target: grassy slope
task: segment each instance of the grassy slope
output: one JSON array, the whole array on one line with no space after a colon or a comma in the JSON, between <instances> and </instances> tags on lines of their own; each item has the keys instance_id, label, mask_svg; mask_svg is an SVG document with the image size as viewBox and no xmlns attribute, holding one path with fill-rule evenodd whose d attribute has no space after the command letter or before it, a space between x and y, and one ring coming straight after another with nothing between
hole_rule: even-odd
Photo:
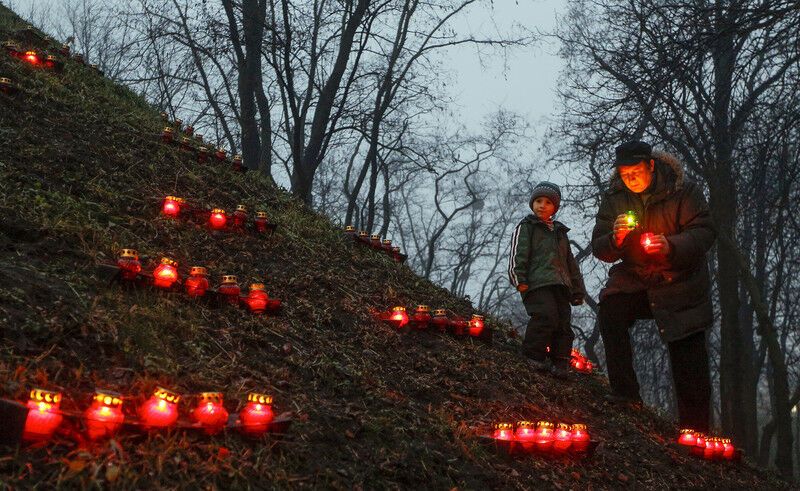
<instances>
[{"instance_id":1,"label":"grassy slope","mask_svg":"<svg viewBox=\"0 0 800 491\"><path fill-rule=\"evenodd\" d=\"M745 466L713 465L685 457L669 442L676 428L646 411L617 411L599 401L605 388L598 378L566 385L532 373L503 338L492 347L432 335L400 336L372 321L366 308L419 303L448 307L466 316L471 306L386 259L349 244L328 220L310 211L254 175L239 175L215 166L197 166L180 150L163 147L154 137L160 129L159 115L136 95L71 62L61 76L33 69L1 55L0 72L25 83L24 93L0 99L0 396L22 398L30 385L60 386L69 394L89 394L95 386L114 388L126 394L144 394L158 382L189 392L217 388L225 389L229 407L245 391L262 387L276 396L276 409L296 412L291 438L280 443L250 443L234 435L207 438L179 432L148 437L131 435L89 448L77 448L69 437L53 445L0 458L0 481L13 487L45 482L76 486L113 482L126 487L288 486L472 488L678 486L735 488L776 486L771 476ZM215 274L234 273L245 282L266 276L269 292L285 300L284 316L262 320L234 310L208 310L178 297L120 290L95 277L94 264L111 260L120 247L132 247L153 258L169 253L183 265L204 264ZM578 463L534 459L506 460L474 445L474 434L495 420L536 419L549 416L569 422L584 421L603 444L591 461ZM266 208L281 227L274 238L212 237L204 231L168 223L157 216L160 197L174 193L231 209L239 202ZM0 5L0 40L22 24ZM65 407L83 407L86 400L66 400ZM220 456L220 446L230 450L230 456Z\"/></svg>"}]
</instances>

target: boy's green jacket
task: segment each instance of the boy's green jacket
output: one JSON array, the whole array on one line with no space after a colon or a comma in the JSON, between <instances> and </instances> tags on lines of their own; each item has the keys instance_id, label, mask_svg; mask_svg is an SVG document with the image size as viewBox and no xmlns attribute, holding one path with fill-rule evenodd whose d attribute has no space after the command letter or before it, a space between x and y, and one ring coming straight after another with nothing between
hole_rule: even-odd
<instances>
[{"instance_id":1,"label":"boy's green jacket","mask_svg":"<svg viewBox=\"0 0 800 491\"><path fill-rule=\"evenodd\" d=\"M569 228L560 222L554 220L552 232L535 214L530 214L519 223L513 232L508 272L510 281L514 287L523 284L529 285L528 292L540 287L552 285L563 285L569 288L571 299L583 299L585 295L585 287L581 273L570 247L567 235Z\"/></svg>"}]
</instances>

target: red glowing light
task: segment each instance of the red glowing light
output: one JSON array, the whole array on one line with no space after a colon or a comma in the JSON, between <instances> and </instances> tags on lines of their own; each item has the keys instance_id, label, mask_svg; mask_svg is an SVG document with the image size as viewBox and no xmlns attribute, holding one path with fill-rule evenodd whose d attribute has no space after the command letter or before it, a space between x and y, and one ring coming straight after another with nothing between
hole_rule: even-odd
<instances>
[{"instance_id":1,"label":"red glowing light","mask_svg":"<svg viewBox=\"0 0 800 491\"><path fill-rule=\"evenodd\" d=\"M254 221L256 229L259 233L263 233L267 232L267 227L268 221L266 212L262 211L256 211L256 217Z\"/></svg>"},{"instance_id":2,"label":"red glowing light","mask_svg":"<svg viewBox=\"0 0 800 491\"><path fill-rule=\"evenodd\" d=\"M223 275L221 284L218 289L219 294L223 295L225 301L234 306L238 305L239 301L239 296L241 292L241 288L238 284L238 278L234 275Z\"/></svg>"},{"instance_id":3,"label":"red glowing light","mask_svg":"<svg viewBox=\"0 0 800 491\"><path fill-rule=\"evenodd\" d=\"M60 410L61 393L39 389L33 389L27 402L28 412L23 431L23 439L27 441L38 441L50 439L62 421L63 417Z\"/></svg>"},{"instance_id":4,"label":"red glowing light","mask_svg":"<svg viewBox=\"0 0 800 491\"><path fill-rule=\"evenodd\" d=\"M518 421L514 436L515 440L519 442L523 449L527 451L532 449L535 445L536 435L533 423L526 421Z\"/></svg>"},{"instance_id":5,"label":"red glowing light","mask_svg":"<svg viewBox=\"0 0 800 491\"><path fill-rule=\"evenodd\" d=\"M23 56L23 60L33 65L38 65L40 61L38 55L35 51L26 51L24 55Z\"/></svg>"},{"instance_id":6,"label":"red glowing light","mask_svg":"<svg viewBox=\"0 0 800 491\"><path fill-rule=\"evenodd\" d=\"M573 424L571 430L572 428L572 449L577 452L583 452L587 450L590 442L590 436L586 428L586 424Z\"/></svg>"},{"instance_id":7,"label":"red glowing light","mask_svg":"<svg viewBox=\"0 0 800 491\"><path fill-rule=\"evenodd\" d=\"M714 460L715 454L717 439L716 437L708 437L705 441L705 445L703 451L703 458L707 460Z\"/></svg>"},{"instance_id":8,"label":"red glowing light","mask_svg":"<svg viewBox=\"0 0 800 491\"><path fill-rule=\"evenodd\" d=\"M534 436L534 440L537 448L541 451L549 451L553 445L554 439L554 427L553 423L545 421L539 421L536 425Z\"/></svg>"},{"instance_id":9,"label":"red glowing light","mask_svg":"<svg viewBox=\"0 0 800 491\"><path fill-rule=\"evenodd\" d=\"M233 226L236 228L242 228L246 222L247 216L247 210L245 205L239 204L241 205L237 205L236 211L234 212L233 219Z\"/></svg>"},{"instance_id":10,"label":"red glowing light","mask_svg":"<svg viewBox=\"0 0 800 491\"><path fill-rule=\"evenodd\" d=\"M84 421L87 429L87 434L90 439L97 439L107 437L111 437L121 426L124 420L124 415L121 410L122 402L120 394L109 391L101 391L97 390L95 394L92 404L83 414Z\"/></svg>"},{"instance_id":11,"label":"red glowing light","mask_svg":"<svg viewBox=\"0 0 800 491\"><path fill-rule=\"evenodd\" d=\"M259 436L266 432L274 417L271 406L272 402L272 397L263 394L253 393L248 394L248 403L242 410L239 415L242 431L251 436Z\"/></svg>"},{"instance_id":12,"label":"red glowing light","mask_svg":"<svg viewBox=\"0 0 800 491\"><path fill-rule=\"evenodd\" d=\"M153 285L159 288L168 289L172 287L179 277L177 269L177 262L165 257L161 259L161 264L154 270L153 275L154 280Z\"/></svg>"},{"instance_id":13,"label":"red glowing light","mask_svg":"<svg viewBox=\"0 0 800 491\"><path fill-rule=\"evenodd\" d=\"M697 437L693 429L680 429L680 435L678 439L678 443L682 445L691 446L697 446Z\"/></svg>"},{"instance_id":14,"label":"red glowing light","mask_svg":"<svg viewBox=\"0 0 800 491\"><path fill-rule=\"evenodd\" d=\"M122 279L129 281L135 280L141 271L141 264L138 257L138 252L133 249L123 249L120 254L120 256L117 261L117 264L120 269L120 272Z\"/></svg>"},{"instance_id":15,"label":"red glowing light","mask_svg":"<svg viewBox=\"0 0 800 491\"><path fill-rule=\"evenodd\" d=\"M484 317L480 315L474 314L469 322L469 335L473 337L477 337L481 335L483 331L484 327Z\"/></svg>"},{"instance_id":16,"label":"red glowing light","mask_svg":"<svg viewBox=\"0 0 800 491\"><path fill-rule=\"evenodd\" d=\"M227 422L229 414L223 405L223 394L218 392L206 392L201 393L197 405L192 414L193 419L202 424L207 434L215 434L222 430Z\"/></svg>"},{"instance_id":17,"label":"red glowing light","mask_svg":"<svg viewBox=\"0 0 800 491\"><path fill-rule=\"evenodd\" d=\"M431 319L430 308L426 305L418 305L411 319L411 321L416 329L427 329Z\"/></svg>"},{"instance_id":18,"label":"red glowing light","mask_svg":"<svg viewBox=\"0 0 800 491\"><path fill-rule=\"evenodd\" d=\"M204 296L209 286L209 283L207 277L207 271L205 267L195 266L190 269L190 276L185 280L184 284L186 292L189 297L199 297Z\"/></svg>"},{"instance_id":19,"label":"red glowing light","mask_svg":"<svg viewBox=\"0 0 800 491\"><path fill-rule=\"evenodd\" d=\"M722 442L723 449L722 458L726 460L733 460L735 456L735 448L732 443L730 439L722 439L721 444Z\"/></svg>"},{"instance_id":20,"label":"red glowing light","mask_svg":"<svg viewBox=\"0 0 800 491\"><path fill-rule=\"evenodd\" d=\"M250 287L248 295L245 301L250 311L257 314L260 314L266 311L269 301L269 297L265 290L264 284L258 283L252 283Z\"/></svg>"},{"instance_id":21,"label":"red glowing light","mask_svg":"<svg viewBox=\"0 0 800 491\"><path fill-rule=\"evenodd\" d=\"M178 411L177 404L180 398L178 394L158 386L153 395L139 409L140 416L146 427L153 428L163 428L173 426L178 418Z\"/></svg>"},{"instance_id":22,"label":"red glowing light","mask_svg":"<svg viewBox=\"0 0 800 491\"><path fill-rule=\"evenodd\" d=\"M224 229L227 223L227 218L224 210L220 209L213 209L209 218L209 224L211 228L215 230L219 230Z\"/></svg>"},{"instance_id":23,"label":"red glowing light","mask_svg":"<svg viewBox=\"0 0 800 491\"><path fill-rule=\"evenodd\" d=\"M408 324L409 320L405 307L397 306L392 309L389 319L389 322L399 329Z\"/></svg>"},{"instance_id":24,"label":"red glowing light","mask_svg":"<svg viewBox=\"0 0 800 491\"><path fill-rule=\"evenodd\" d=\"M572 436L571 429L570 425L559 423L556 428L554 438L553 448L555 451L562 452L566 451L571 446L572 442Z\"/></svg>"},{"instance_id":25,"label":"red glowing light","mask_svg":"<svg viewBox=\"0 0 800 491\"><path fill-rule=\"evenodd\" d=\"M181 210L182 199L172 196L168 196L163 200L162 211L163 214L169 217L177 217Z\"/></svg>"},{"instance_id":26,"label":"red glowing light","mask_svg":"<svg viewBox=\"0 0 800 491\"><path fill-rule=\"evenodd\" d=\"M497 440L509 441L513 439L514 435L512 430L513 426L509 423L499 423L494 425L494 429L492 437Z\"/></svg>"},{"instance_id":27,"label":"red glowing light","mask_svg":"<svg viewBox=\"0 0 800 491\"><path fill-rule=\"evenodd\" d=\"M647 233L642 233L640 240L640 244L641 244L645 251L649 253L649 250L652 244L654 236L654 234L649 232L645 232Z\"/></svg>"}]
</instances>

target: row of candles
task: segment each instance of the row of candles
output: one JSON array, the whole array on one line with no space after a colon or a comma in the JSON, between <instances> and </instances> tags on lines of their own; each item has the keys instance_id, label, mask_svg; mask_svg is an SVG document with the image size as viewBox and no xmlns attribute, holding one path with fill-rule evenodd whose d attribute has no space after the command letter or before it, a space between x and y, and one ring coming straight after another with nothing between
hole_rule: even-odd
<instances>
[{"instance_id":1,"label":"row of candles","mask_svg":"<svg viewBox=\"0 0 800 491\"><path fill-rule=\"evenodd\" d=\"M181 394L158 386L150 397L136 409L139 418L132 418L123 412L123 398L119 393L109 390L97 389L88 408L77 416L82 420L88 437L93 440L111 437L126 423L146 430L171 428L177 426L190 428L199 427L209 434L215 434L227 427L237 428L249 436L259 436L267 432L274 418L271 396L253 392L248 394L246 403L238 414L238 420L229 426L229 414L223 404L223 392L203 392L196 396L196 404L189 414L191 423L179 423L179 402L182 398ZM51 439L66 416L73 415L61 410L62 393L34 387L31 391L27 404L28 411L22 435L24 440L33 442Z\"/></svg>"},{"instance_id":2,"label":"row of candles","mask_svg":"<svg viewBox=\"0 0 800 491\"><path fill-rule=\"evenodd\" d=\"M9 56L19 59L33 66L42 67L60 72L64 67L64 58L69 58L71 53L70 46L66 44L62 45L58 50L60 57L53 54L49 54L33 49L22 49L18 43L12 40L3 41L3 47ZM70 58L79 63L86 66L87 64L82 54L76 54ZM95 70L102 75L103 73L97 64L88 64L89 67Z\"/></svg>"},{"instance_id":3,"label":"row of candles","mask_svg":"<svg viewBox=\"0 0 800 491\"><path fill-rule=\"evenodd\" d=\"M582 453L588 451L590 444L590 436L585 424L577 424L555 423L548 421L538 421L535 425L528 421L520 421L515 424L509 423L495 423L492 437L495 441L512 443L522 450L528 452L535 451L543 453Z\"/></svg>"},{"instance_id":4,"label":"row of candles","mask_svg":"<svg viewBox=\"0 0 800 491\"><path fill-rule=\"evenodd\" d=\"M259 314L269 311L275 311L280 308L281 302L278 298L270 298L263 283L251 283L247 295L241 296L241 288L235 275L222 275L220 284L215 291L230 305L237 306L241 303L245 305L252 313ZM180 275L177 268L179 263L169 258L163 257L148 279L155 288L170 290L181 284ZM127 282L134 282L140 279L143 269L136 249L122 249L117 262L120 273L120 280ZM210 287L207 268L200 266L193 266L190 270L189 276L182 282L186 295L192 298L204 297Z\"/></svg>"},{"instance_id":5,"label":"row of candles","mask_svg":"<svg viewBox=\"0 0 800 491\"><path fill-rule=\"evenodd\" d=\"M429 305L418 305L410 316L404 306L395 306L391 310L377 313L377 319L388 323L397 329L401 329L407 326L417 330L435 329L442 333L449 332L458 336L468 335L474 337L480 337L484 330L485 324L483 316L474 313L469 320L458 316L450 318L446 309L435 309L432 315Z\"/></svg>"},{"instance_id":6,"label":"row of candles","mask_svg":"<svg viewBox=\"0 0 800 491\"><path fill-rule=\"evenodd\" d=\"M404 262L407 256L401 253L400 247L392 246L392 241L388 239L381 240L380 236L376 234L370 235L365 231L358 231L357 233L354 226L349 225L345 227L345 234L353 238L358 243L370 246L372 248L390 255L396 262Z\"/></svg>"},{"instance_id":7,"label":"row of candles","mask_svg":"<svg viewBox=\"0 0 800 491\"><path fill-rule=\"evenodd\" d=\"M227 150L221 147L213 148L204 144L204 139L202 134L196 134L192 125L183 126L183 121L180 119L175 119L169 126L165 126L161 133L161 139L164 143L169 144L178 143L183 151L196 151L197 157L197 162L201 164L206 163L211 156L217 161L223 163L230 163L233 171L244 171L242 155L236 154L229 160L227 154ZM162 119L167 120L167 114L162 112ZM200 144L196 148L195 144Z\"/></svg>"},{"instance_id":8,"label":"row of candles","mask_svg":"<svg viewBox=\"0 0 800 491\"><path fill-rule=\"evenodd\" d=\"M249 216L247 208L244 204L237 205L236 210L230 216L223 208L203 209L198 209L190 205L186 199L174 196L168 196L162 201L161 214L169 218L177 218L194 214L199 214L203 216L208 216L204 220L209 228L214 231L231 230L245 230ZM253 229L260 234L272 231L276 226L268 221L267 213L263 211L257 211L253 220Z\"/></svg>"},{"instance_id":9,"label":"row of candles","mask_svg":"<svg viewBox=\"0 0 800 491\"><path fill-rule=\"evenodd\" d=\"M741 457L741 452L736 449L729 438L707 436L701 432L697 432L692 429L681 429L678 443L690 450L693 455L704 458L706 460L739 460Z\"/></svg>"}]
</instances>

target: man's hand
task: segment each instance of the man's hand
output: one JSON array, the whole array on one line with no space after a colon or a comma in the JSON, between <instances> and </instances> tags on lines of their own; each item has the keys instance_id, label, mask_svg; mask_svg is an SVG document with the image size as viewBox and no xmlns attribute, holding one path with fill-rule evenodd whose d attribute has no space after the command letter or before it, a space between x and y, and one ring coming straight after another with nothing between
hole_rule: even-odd
<instances>
[{"instance_id":1,"label":"man's hand","mask_svg":"<svg viewBox=\"0 0 800 491\"><path fill-rule=\"evenodd\" d=\"M670 253L671 247L669 242L663 234L652 236L650 245L645 248L645 252L649 254L654 254L667 255Z\"/></svg>"},{"instance_id":2,"label":"man's hand","mask_svg":"<svg viewBox=\"0 0 800 491\"><path fill-rule=\"evenodd\" d=\"M525 293L528 289L529 288L527 284L519 284L517 287L518 292L523 293Z\"/></svg>"},{"instance_id":3,"label":"man's hand","mask_svg":"<svg viewBox=\"0 0 800 491\"><path fill-rule=\"evenodd\" d=\"M623 242L626 237L630 233L631 229L628 225L627 216L626 214L620 214L615 221L613 227L615 244L617 248L621 248Z\"/></svg>"}]
</instances>

